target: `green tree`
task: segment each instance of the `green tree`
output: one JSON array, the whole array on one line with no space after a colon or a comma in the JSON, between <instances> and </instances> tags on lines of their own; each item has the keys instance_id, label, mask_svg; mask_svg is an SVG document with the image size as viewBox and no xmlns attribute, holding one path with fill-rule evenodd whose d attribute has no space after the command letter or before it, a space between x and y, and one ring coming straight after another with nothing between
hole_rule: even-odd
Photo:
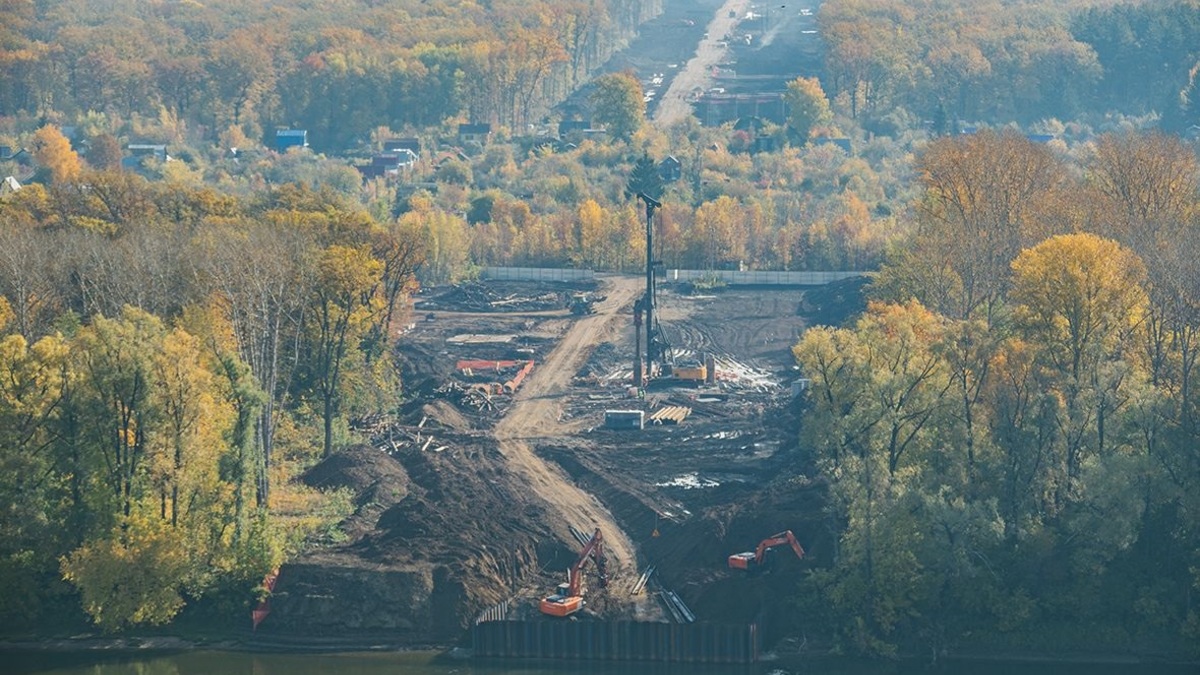
<instances>
[{"instance_id":1,"label":"green tree","mask_svg":"<svg viewBox=\"0 0 1200 675\"><path fill-rule=\"evenodd\" d=\"M589 99L593 109L594 122L604 125L611 137L628 142L643 123L645 106L641 84L633 74L628 72L605 74L594 81L594 89Z\"/></svg>"},{"instance_id":2,"label":"green tree","mask_svg":"<svg viewBox=\"0 0 1200 675\"><path fill-rule=\"evenodd\" d=\"M635 162L631 170L625 189L625 198L634 199L640 194L644 194L656 200L661 199L665 187L658 170L658 166L648 153L644 153Z\"/></svg>"}]
</instances>

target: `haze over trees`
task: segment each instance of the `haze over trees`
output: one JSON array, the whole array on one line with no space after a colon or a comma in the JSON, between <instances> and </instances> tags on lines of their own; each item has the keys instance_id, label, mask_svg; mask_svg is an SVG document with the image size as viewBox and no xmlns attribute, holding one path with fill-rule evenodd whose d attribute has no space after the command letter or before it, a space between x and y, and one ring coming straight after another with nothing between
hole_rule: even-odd
<instances>
[{"instance_id":1,"label":"haze over trees","mask_svg":"<svg viewBox=\"0 0 1200 675\"><path fill-rule=\"evenodd\" d=\"M1128 133L1100 136L1084 165L1070 167L1032 142L1011 134L982 133L927 145L918 161L926 194L919 233L886 264L875 286L877 299L852 326L809 330L794 350L812 384L803 436L831 490L837 562L805 582L806 608L844 627L840 638L857 650L883 654L916 640L938 651L959 642L1050 639L1057 645L1089 643L1086 631L1102 631L1116 644L1147 644L1162 641L1196 645L1200 624L1187 588L1195 589L1200 523L1195 517L1200 463L1194 377L1198 296L1178 285L1200 278L1195 255L1162 257L1162 251L1192 251L1200 210L1200 162L1178 138ZM1131 157L1143 158L1142 171L1124 172Z\"/></svg>"},{"instance_id":2,"label":"haze over trees","mask_svg":"<svg viewBox=\"0 0 1200 675\"><path fill-rule=\"evenodd\" d=\"M1195 144L1177 134L1199 124L1200 8L1194 0L1137 3L826 0L819 13L825 72L789 84L790 125L701 127L694 118L664 132L645 124L641 83L630 73L602 74L605 63L662 0L322 3L174 3L0 0L0 144L32 157L0 160L4 171L29 168L25 188L0 199L0 625L23 627L78 605L104 630L167 622L192 605L241 612L264 573L300 549L334 538L346 495L310 491L293 480L304 468L355 439L354 419L393 411L404 392L392 356L410 291L470 278L484 265L572 266L635 273L644 265L644 221L631 184L662 189L655 256L674 269L873 270L871 306L850 325L810 329L794 352L811 384L797 469L828 483L830 559L796 590L798 623L831 634L844 650L880 655L972 643L996 647L1107 643L1115 649L1200 645L1197 396L1200 181ZM341 153L371 154L396 135L420 137L423 160L400 179L364 178ZM587 105L606 136L547 138L559 102L590 83ZM277 125L308 129L313 147L278 154L265 149ZM170 157L120 170L128 143L166 143ZM454 137L459 122L493 124L490 142L466 145ZM678 160L680 179L660 184L660 160ZM853 152L818 142L845 134Z\"/></svg>"},{"instance_id":3,"label":"haze over trees","mask_svg":"<svg viewBox=\"0 0 1200 675\"><path fill-rule=\"evenodd\" d=\"M233 2L173 3L58 1L39 6L31 0L8 0L3 7L5 22L0 38L0 116L57 112L73 116L93 111L124 118L168 115L191 127L205 127L213 137L234 126L255 139L281 125L310 129L317 150L342 150L369 136L375 127L434 126L456 115L522 129L589 79L641 22L661 12L661 0L594 0L470 3L437 2L345 3L326 8L291 2L257 3Z\"/></svg>"}]
</instances>

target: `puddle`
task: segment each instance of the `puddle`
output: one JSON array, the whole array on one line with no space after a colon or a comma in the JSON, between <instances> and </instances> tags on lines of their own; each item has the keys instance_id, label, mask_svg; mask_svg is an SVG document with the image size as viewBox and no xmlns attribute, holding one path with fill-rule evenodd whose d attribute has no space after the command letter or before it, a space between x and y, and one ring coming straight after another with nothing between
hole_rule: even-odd
<instances>
[{"instance_id":1,"label":"puddle","mask_svg":"<svg viewBox=\"0 0 1200 675\"><path fill-rule=\"evenodd\" d=\"M657 487L680 487L684 489L701 489L706 488L717 487L721 484L714 480L706 478L702 478L695 472L678 476L668 481L654 484Z\"/></svg>"}]
</instances>

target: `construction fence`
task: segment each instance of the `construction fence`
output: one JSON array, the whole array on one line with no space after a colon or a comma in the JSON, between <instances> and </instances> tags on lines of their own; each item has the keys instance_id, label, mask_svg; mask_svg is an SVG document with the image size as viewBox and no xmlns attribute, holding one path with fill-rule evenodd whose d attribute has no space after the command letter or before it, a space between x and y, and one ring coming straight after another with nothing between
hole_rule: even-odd
<instances>
[{"instance_id":1,"label":"construction fence","mask_svg":"<svg viewBox=\"0 0 1200 675\"><path fill-rule=\"evenodd\" d=\"M770 285L813 286L822 285L853 277L864 276L865 272L855 271L748 271L726 270L688 270L673 269L667 270L663 281L669 282L712 281L720 281L727 285Z\"/></svg>"},{"instance_id":2,"label":"construction fence","mask_svg":"<svg viewBox=\"0 0 1200 675\"><path fill-rule=\"evenodd\" d=\"M705 663L755 663L761 650L761 638L758 624L674 623L619 621L543 621L481 621L472 628L473 651L476 657L532 658L579 660L614 660Z\"/></svg>"},{"instance_id":3,"label":"construction fence","mask_svg":"<svg viewBox=\"0 0 1200 675\"><path fill-rule=\"evenodd\" d=\"M592 281L595 276L594 271L590 269L558 268L506 267L484 267L481 275L483 279L514 281L552 281L561 282Z\"/></svg>"}]
</instances>

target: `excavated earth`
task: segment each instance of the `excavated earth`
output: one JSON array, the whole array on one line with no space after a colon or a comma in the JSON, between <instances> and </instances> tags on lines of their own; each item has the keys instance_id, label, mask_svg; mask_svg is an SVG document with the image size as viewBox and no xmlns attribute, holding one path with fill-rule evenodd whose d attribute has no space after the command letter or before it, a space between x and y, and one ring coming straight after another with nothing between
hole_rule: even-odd
<instances>
[{"instance_id":1,"label":"excavated earth","mask_svg":"<svg viewBox=\"0 0 1200 675\"><path fill-rule=\"evenodd\" d=\"M823 493L798 439L800 414L789 384L798 377L790 350L808 325L838 323L862 305L861 282L817 289L721 289L701 295L669 286L659 294L659 315L665 335L682 361L712 354L718 365L713 385L687 386L658 381L641 398L630 396L633 350L632 303L643 283L635 277L608 277L591 284L494 282L422 292L400 339L399 355L407 402L396 417L357 421L363 444L341 451L311 469L304 478L313 487L352 490L356 511L341 527L342 542L310 552L281 569L269 618L258 629L259 640L318 639L334 644L430 645L456 643L480 613L507 600L510 617L537 617L536 601L560 582L581 548L570 529L603 531L612 581L605 593L589 591L584 618L670 620L659 601L663 590L674 590L702 621L747 621L785 609L769 600L792 589L803 570L827 563L833 546L822 511ZM750 579L727 568L725 557L790 528L810 554L802 562L783 549L771 553L773 573ZM642 432L604 429L605 409L654 409L670 405L691 407L692 414L678 425L648 425ZM493 372L456 369L458 360L536 362L514 393L481 393ZM585 292L601 297L594 314L577 316L565 309L572 294ZM646 591L634 597L630 590L642 571L655 567Z\"/></svg>"}]
</instances>

